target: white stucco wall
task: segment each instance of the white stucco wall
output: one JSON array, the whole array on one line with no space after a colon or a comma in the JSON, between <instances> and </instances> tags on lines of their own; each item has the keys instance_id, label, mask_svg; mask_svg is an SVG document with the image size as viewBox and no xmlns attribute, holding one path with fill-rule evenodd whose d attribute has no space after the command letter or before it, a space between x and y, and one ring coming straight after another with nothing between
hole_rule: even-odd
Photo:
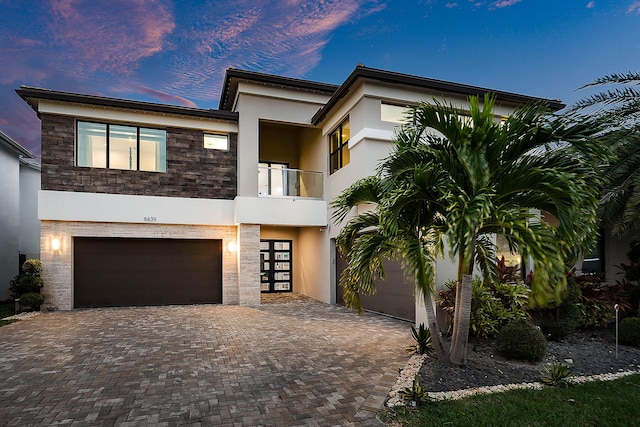
<instances>
[{"instance_id":1,"label":"white stucco wall","mask_svg":"<svg viewBox=\"0 0 640 427\"><path fill-rule=\"evenodd\" d=\"M235 110L241 112L238 124L238 195L246 197L256 197L258 193L258 177L260 121L266 121L307 126L311 126L310 119L326 100L328 97L315 94L307 94L273 88L272 90L267 90L260 86L240 82Z\"/></svg>"},{"instance_id":2,"label":"white stucco wall","mask_svg":"<svg viewBox=\"0 0 640 427\"><path fill-rule=\"evenodd\" d=\"M133 223L209 225L234 225L234 201L228 200L179 198L175 197L167 197L123 195L112 194L53 191L41 190L39 194L38 207L40 220L67 221L79 221Z\"/></svg>"},{"instance_id":3,"label":"white stucco wall","mask_svg":"<svg viewBox=\"0 0 640 427\"><path fill-rule=\"evenodd\" d=\"M40 223L37 215L38 211L38 192L40 189L40 171L36 168L29 165L21 164L19 177L20 181L19 185L20 189L19 248L19 252L25 254L27 259L35 259L39 258L40 250Z\"/></svg>"},{"instance_id":4,"label":"white stucco wall","mask_svg":"<svg viewBox=\"0 0 640 427\"><path fill-rule=\"evenodd\" d=\"M19 229L20 225L19 216L20 193L19 182L19 162L17 154L7 151L0 144L0 301L9 298L8 291L9 281L19 272Z\"/></svg>"}]
</instances>

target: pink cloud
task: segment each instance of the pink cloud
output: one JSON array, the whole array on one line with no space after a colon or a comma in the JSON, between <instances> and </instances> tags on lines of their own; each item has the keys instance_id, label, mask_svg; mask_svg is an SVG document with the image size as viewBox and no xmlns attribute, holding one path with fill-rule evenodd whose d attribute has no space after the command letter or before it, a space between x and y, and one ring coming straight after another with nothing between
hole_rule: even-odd
<instances>
[{"instance_id":1,"label":"pink cloud","mask_svg":"<svg viewBox=\"0 0 640 427\"><path fill-rule=\"evenodd\" d=\"M66 52L66 60L72 62L76 68L93 71L117 72L123 74L129 74L136 68L140 60L162 51L167 46L166 38L175 28L172 14L162 0L111 0L108 4L89 0L51 0L51 21L48 28L52 35L52 44Z\"/></svg>"},{"instance_id":2,"label":"pink cloud","mask_svg":"<svg viewBox=\"0 0 640 427\"><path fill-rule=\"evenodd\" d=\"M48 76L48 71L42 60L47 56L42 41L30 39L13 37L10 36L0 40L0 62L2 65L2 71L0 74L0 84L7 84L40 82Z\"/></svg>"},{"instance_id":3,"label":"pink cloud","mask_svg":"<svg viewBox=\"0 0 640 427\"><path fill-rule=\"evenodd\" d=\"M445 7L452 9L452 8L456 8L458 7L458 3L449 3L445 4Z\"/></svg>"},{"instance_id":4,"label":"pink cloud","mask_svg":"<svg viewBox=\"0 0 640 427\"><path fill-rule=\"evenodd\" d=\"M361 17L380 12L386 7L377 0L322 0L315 2L307 2L298 0L266 1L257 6L254 0L236 0L231 7L214 3L203 10L193 10L194 17L190 23L192 28L181 37L191 40L196 51L174 52L175 74L171 85L165 88L167 92L186 93L191 99L211 99L218 94L223 70L229 66L273 73L280 73L294 77L303 75L317 65L322 56L322 51L330 40L332 32L339 27L356 21ZM212 74L211 70L222 70Z\"/></svg>"},{"instance_id":5,"label":"pink cloud","mask_svg":"<svg viewBox=\"0 0 640 427\"><path fill-rule=\"evenodd\" d=\"M586 6L587 9L591 9L595 7L595 1L590 1Z\"/></svg>"},{"instance_id":6,"label":"pink cloud","mask_svg":"<svg viewBox=\"0 0 640 427\"><path fill-rule=\"evenodd\" d=\"M195 108L198 106L194 102L181 96L173 95L141 85L138 85L136 89L141 93L152 97L164 103L175 104L179 104L187 107L191 107Z\"/></svg>"},{"instance_id":7,"label":"pink cloud","mask_svg":"<svg viewBox=\"0 0 640 427\"><path fill-rule=\"evenodd\" d=\"M45 46L44 42L27 38L22 38L14 40L14 44L15 46L26 47L41 47Z\"/></svg>"},{"instance_id":8,"label":"pink cloud","mask_svg":"<svg viewBox=\"0 0 640 427\"><path fill-rule=\"evenodd\" d=\"M627 11L627 14L640 14L640 1L634 1L629 7Z\"/></svg>"},{"instance_id":9,"label":"pink cloud","mask_svg":"<svg viewBox=\"0 0 640 427\"><path fill-rule=\"evenodd\" d=\"M495 1L492 5L492 7L498 8L502 8L512 6L522 1L520 0L498 0L500 1Z\"/></svg>"}]
</instances>

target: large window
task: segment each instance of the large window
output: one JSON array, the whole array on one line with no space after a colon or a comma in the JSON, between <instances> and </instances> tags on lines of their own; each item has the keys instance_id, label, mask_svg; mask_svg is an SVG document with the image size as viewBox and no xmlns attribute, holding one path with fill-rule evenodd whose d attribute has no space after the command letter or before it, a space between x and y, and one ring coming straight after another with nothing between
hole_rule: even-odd
<instances>
[{"instance_id":1,"label":"large window","mask_svg":"<svg viewBox=\"0 0 640 427\"><path fill-rule=\"evenodd\" d=\"M131 126L84 122L77 122L77 165L98 168L166 172L166 130L153 129Z\"/></svg>"},{"instance_id":2,"label":"large window","mask_svg":"<svg viewBox=\"0 0 640 427\"><path fill-rule=\"evenodd\" d=\"M350 154L348 144L350 137L350 123L348 119L330 134L330 173L333 173L345 166L350 162Z\"/></svg>"}]
</instances>

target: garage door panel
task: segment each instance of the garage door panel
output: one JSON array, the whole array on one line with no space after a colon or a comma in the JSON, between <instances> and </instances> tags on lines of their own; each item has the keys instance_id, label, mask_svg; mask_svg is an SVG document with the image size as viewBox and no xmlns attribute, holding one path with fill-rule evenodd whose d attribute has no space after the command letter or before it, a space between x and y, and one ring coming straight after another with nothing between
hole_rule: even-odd
<instances>
[{"instance_id":1,"label":"garage door panel","mask_svg":"<svg viewBox=\"0 0 640 427\"><path fill-rule=\"evenodd\" d=\"M222 303L222 240L150 239L75 238L74 243L74 288L75 307L87 307L210 303Z\"/></svg>"},{"instance_id":2,"label":"garage door panel","mask_svg":"<svg viewBox=\"0 0 640 427\"><path fill-rule=\"evenodd\" d=\"M406 320L415 321L415 302L412 285L406 282L403 271L399 262L390 260L386 260L384 264L386 280L375 280L376 292L374 295L361 295L361 302L364 309L375 312L389 315ZM345 261L337 253L336 258L337 277L336 282L336 302L344 306L343 290L339 283L340 276L347 265Z\"/></svg>"}]
</instances>

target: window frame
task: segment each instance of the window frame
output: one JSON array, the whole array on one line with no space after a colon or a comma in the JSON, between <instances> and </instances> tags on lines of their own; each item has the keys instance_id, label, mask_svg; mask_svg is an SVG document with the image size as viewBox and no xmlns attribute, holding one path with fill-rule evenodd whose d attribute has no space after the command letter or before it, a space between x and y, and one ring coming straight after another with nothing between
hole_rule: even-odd
<instances>
[{"instance_id":1,"label":"window frame","mask_svg":"<svg viewBox=\"0 0 640 427\"><path fill-rule=\"evenodd\" d=\"M260 193L260 181L259 184L259 188L258 189L260 197L269 197L271 196L282 197L288 193L288 182L284 175L282 175L282 194L273 194L273 175L277 170L282 174L282 170L289 171L289 163L279 162L263 161L259 161L259 167L264 167L268 168L267 177L267 194ZM282 168L274 168L274 165L278 166L282 166Z\"/></svg>"},{"instance_id":2,"label":"window frame","mask_svg":"<svg viewBox=\"0 0 640 427\"><path fill-rule=\"evenodd\" d=\"M344 163L344 156L343 149L349 150L348 145L351 137L350 118L346 117L332 132L329 133L329 173L330 175L345 167L350 161L350 154L349 157L349 162ZM349 138L343 141L343 133L344 125L348 123L349 125ZM332 137L337 134L338 139L338 143L335 151L333 148L333 142ZM334 164L333 159L337 157L336 166L337 166L334 170Z\"/></svg>"},{"instance_id":3,"label":"window frame","mask_svg":"<svg viewBox=\"0 0 640 427\"><path fill-rule=\"evenodd\" d=\"M98 121L76 119L75 124L75 167L84 167L96 169L123 170L128 171L166 173L167 169L167 161L166 157L167 145L167 133L166 129L123 123L102 122ZM79 165L79 159L80 142L79 133L81 123L101 125L105 125L105 166ZM111 126L117 126L135 129L136 134L135 143L136 155L136 169L130 169L116 168L111 166ZM163 161L160 168L153 170L149 170L141 169L140 153L141 139L141 131L145 130L158 131L164 131L164 155L160 156Z\"/></svg>"},{"instance_id":4,"label":"window frame","mask_svg":"<svg viewBox=\"0 0 640 427\"><path fill-rule=\"evenodd\" d=\"M215 150L219 151L228 152L230 149L230 136L229 134L210 132L203 132L203 148L207 150ZM216 137L225 137L226 139L226 148L208 147L206 146L206 142L207 136Z\"/></svg>"}]
</instances>

